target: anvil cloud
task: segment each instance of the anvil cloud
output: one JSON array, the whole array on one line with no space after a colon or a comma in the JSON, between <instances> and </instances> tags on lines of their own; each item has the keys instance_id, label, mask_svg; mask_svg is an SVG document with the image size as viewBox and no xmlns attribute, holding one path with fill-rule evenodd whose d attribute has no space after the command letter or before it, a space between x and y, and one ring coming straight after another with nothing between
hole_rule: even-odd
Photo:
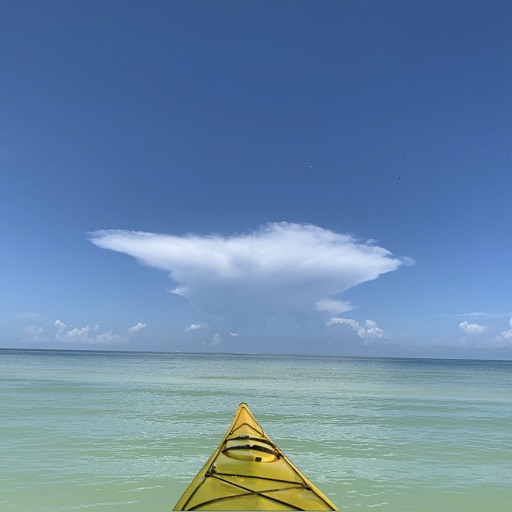
<instances>
[{"instance_id":1,"label":"anvil cloud","mask_svg":"<svg viewBox=\"0 0 512 512\"><path fill-rule=\"evenodd\" d=\"M382 274L396 270L411 260L397 258L388 250L371 241L360 241L351 235L338 233L314 225L279 222L266 224L253 232L228 236L187 234L183 236L121 230L96 231L90 234L90 239L96 246L130 255L144 265L167 271L176 285L172 292L184 297L207 313L226 317L243 314L260 315L292 314L320 310L348 310L352 307L346 302L334 301L333 297L358 284L375 279ZM327 303L329 307L318 307Z\"/></svg>"}]
</instances>

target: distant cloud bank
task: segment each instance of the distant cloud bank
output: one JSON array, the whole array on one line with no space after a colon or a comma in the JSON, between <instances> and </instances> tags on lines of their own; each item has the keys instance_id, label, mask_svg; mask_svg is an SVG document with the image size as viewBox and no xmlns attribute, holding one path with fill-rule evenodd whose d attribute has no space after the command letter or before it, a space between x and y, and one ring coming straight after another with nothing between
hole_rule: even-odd
<instances>
[{"instance_id":1,"label":"distant cloud bank","mask_svg":"<svg viewBox=\"0 0 512 512\"><path fill-rule=\"evenodd\" d=\"M510 318L509 323L510 329L501 332L501 334L494 339L494 343L498 346L512 346L512 318Z\"/></svg>"},{"instance_id":2,"label":"distant cloud bank","mask_svg":"<svg viewBox=\"0 0 512 512\"><path fill-rule=\"evenodd\" d=\"M408 258L399 258L373 241L361 241L348 234L337 233L314 225L280 222L267 224L252 232L228 236L187 234L182 236L119 230L97 231L90 234L90 240L96 246L130 255L144 265L167 271L176 285L170 292L184 297L208 314L226 317L258 317L326 312L330 315L338 315L352 309L350 303L334 299L338 295L352 287L414 262ZM371 336L373 327L367 326L366 330ZM193 324L186 331L200 328Z\"/></svg>"},{"instance_id":3,"label":"distant cloud bank","mask_svg":"<svg viewBox=\"0 0 512 512\"><path fill-rule=\"evenodd\" d=\"M459 341L459 345L468 348L508 348L512 347L512 318L510 318L509 323L510 329L501 331L500 334L493 337L489 336L487 326L466 321L459 323L458 327L467 335ZM473 317L486 318L490 319L499 318L503 318L503 314L483 314L473 315Z\"/></svg>"},{"instance_id":4,"label":"distant cloud bank","mask_svg":"<svg viewBox=\"0 0 512 512\"><path fill-rule=\"evenodd\" d=\"M41 326L33 325L24 329L24 335L27 341L34 342L56 342L65 344L90 345L106 345L117 344L126 342L147 325L140 322L128 329L126 335L115 334L111 331L101 332L99 325L93 327L85 326L79 328L67 325L60 320L56 320L53 324L56 330L53 334L48 334Z\"/></svg>"}]
</instances>

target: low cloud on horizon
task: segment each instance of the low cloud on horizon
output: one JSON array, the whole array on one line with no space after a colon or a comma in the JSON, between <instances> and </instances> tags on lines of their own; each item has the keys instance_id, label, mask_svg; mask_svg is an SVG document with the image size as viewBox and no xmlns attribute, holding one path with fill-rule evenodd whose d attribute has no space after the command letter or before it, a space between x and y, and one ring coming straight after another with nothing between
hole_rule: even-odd
<instances>
[{"instance_id":1,"label":"low cloud on horizon","mask_svg":"<svg viewBox=\"0 0 512 512\"><path fill-rule=\"evenodd\" d=\"M466 321L459 323L458 327L465 333L465 337L459 340L459 345L465 348L508 348L512 347L512 318L509 318L508 323L511 329L502 330L499 334L492 336L487 334L489 330L489 327L485 325L474 323L470 323ZM503 315L480 314L478 318L503 318Z\"/></svg>"},{"instance_id":2,"label":"low cloud on horizon","mask_svg":"<svg viewBox=\"0 0 512 512\"><path fill-rule=\"evenodd\" d=\"M112 331L101 331L99 324L92 327L88 325L80 328L69 326L57 319L53 324L56 331L52 333L48 333L41 325L32 325L23 329L24 340L30 342L42 343L55 342L64 344L83 345L109 345L125 343L139 331L147 326L146 324L139 322L128 329L126 335L117 334Z\"/></svg>"}]
</instances>

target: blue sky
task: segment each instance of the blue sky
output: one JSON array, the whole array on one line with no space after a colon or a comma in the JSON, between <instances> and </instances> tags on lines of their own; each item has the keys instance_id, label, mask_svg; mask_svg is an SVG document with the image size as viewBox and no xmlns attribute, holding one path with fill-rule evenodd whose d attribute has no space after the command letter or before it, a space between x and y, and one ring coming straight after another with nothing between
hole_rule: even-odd
<instances>
[{"instance_id":1,"label":"blue sky","mask_svg":"<svg viewBox=\"0 0 512 512\"><path fill-rule=\"evenodd\" d=\"M276 352L382 356L512 358L512 5L505 1L251 1L109 1L67 2L38 0L0 3L0 173L1 272L0 279L0 347L133 350Z\"/></svg>"}]
</instances>

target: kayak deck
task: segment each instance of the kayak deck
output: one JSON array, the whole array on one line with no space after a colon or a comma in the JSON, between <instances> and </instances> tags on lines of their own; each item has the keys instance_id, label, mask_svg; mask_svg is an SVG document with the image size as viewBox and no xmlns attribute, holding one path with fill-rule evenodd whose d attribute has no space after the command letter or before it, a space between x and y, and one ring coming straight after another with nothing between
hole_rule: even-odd
<instances>
[{"instance_id":1,"label":"kayak deck","mask_svg":"<svg viewBox=\"0 0 512 512\"><path fill-rule=\"evenodd\" d=\"M337 510L333 503L302 474L270 439L253 417L246 404L242 402L239 406L232 424L218 447L188 487L176 505L174 510Z\"/></svg>"}]
</instances>

